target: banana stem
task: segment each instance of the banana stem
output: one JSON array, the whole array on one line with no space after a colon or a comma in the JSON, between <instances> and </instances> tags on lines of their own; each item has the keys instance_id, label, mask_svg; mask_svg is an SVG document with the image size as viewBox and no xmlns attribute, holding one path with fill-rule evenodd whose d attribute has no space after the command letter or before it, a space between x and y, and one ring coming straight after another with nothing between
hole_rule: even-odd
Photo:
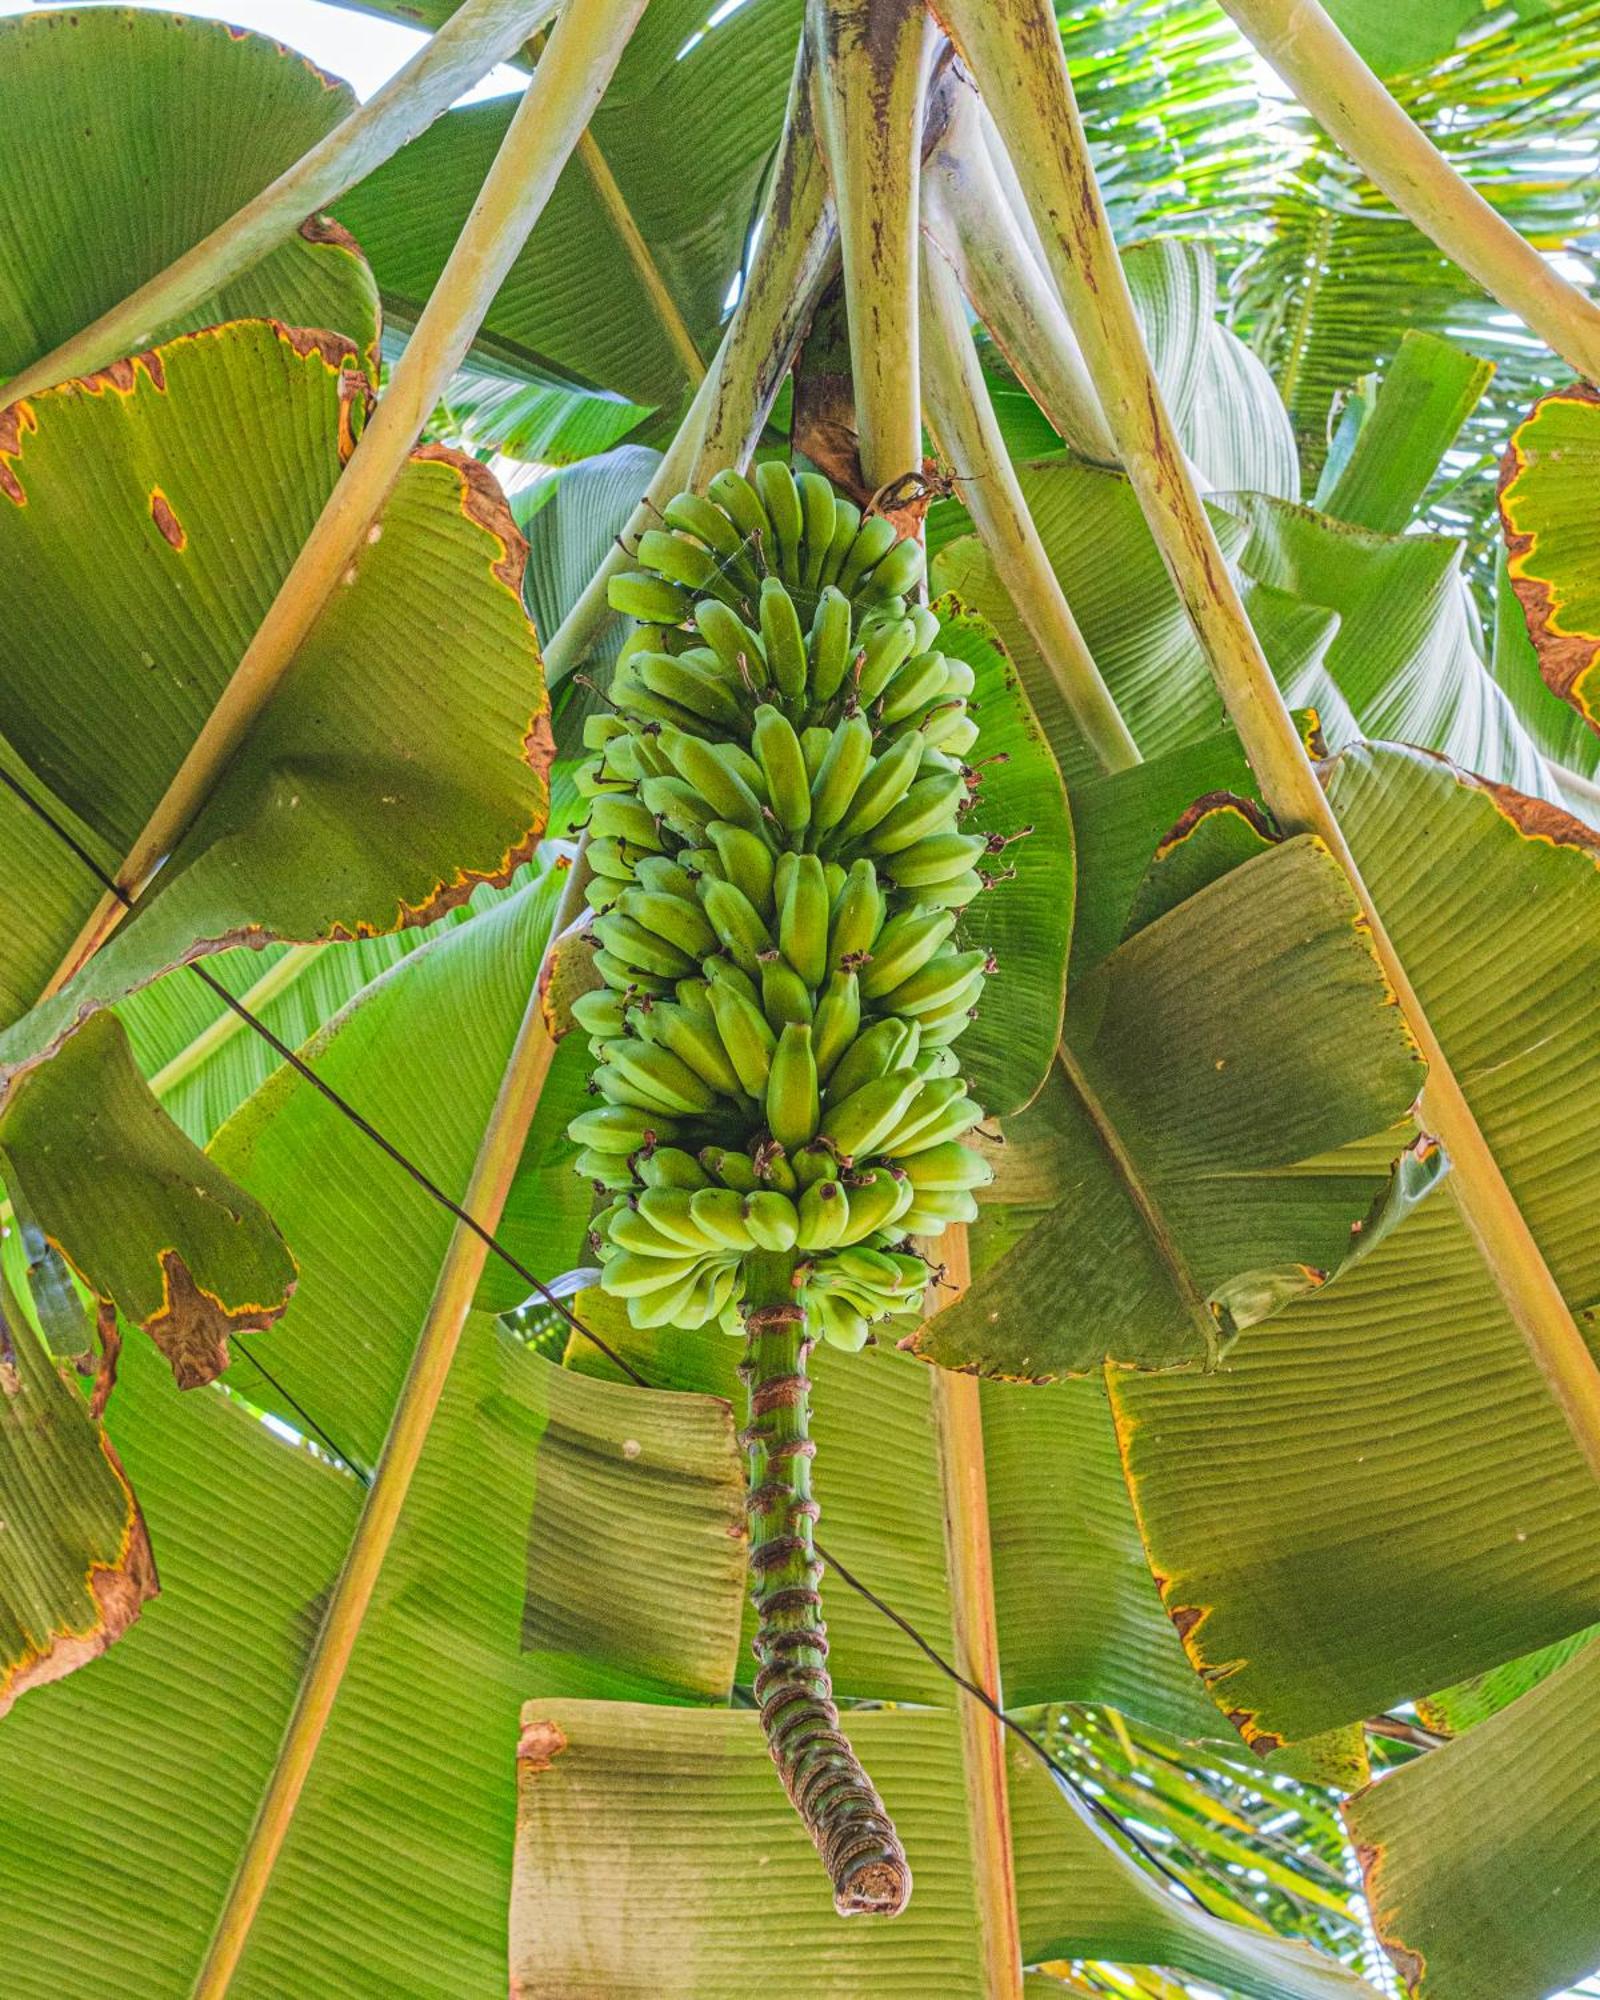
<instances>
[{"instance_id":1,"label":"banana stem","mask_svg":"<svg viewBox=\"0 0 1600 2000\"><path fill-rule=\"evenodd\" d=\"M1540 253L1492 208L1450 164L1369 68L1317 0L1221 0L1226 12L1337 144L1414 225L1584 377L1600 381L1600 308L1560 277Z\"/></svg>"},{"instance_id":2,"label":"banana stem","mask_svg":"<svg viewBox=\"0 0 1600 2000\"><path fill-rule=\"evenodd\" d=\"M838 210L862 476L876 490L921 467L921 428L917 397L917 273L918 199L925 74L933 30L920 0L809 0L806 23L813 53L815 115Z\"/></svg>"},{"instance_id":3,"label":"banana stem","mask_svg":"<svg viewBox=\"0 0 1600 2000\"><path fill-rule=\"evenodd\" d=\"M840 1728L826 1665L828 1645L819 1589L823 1567L812 1538L819 1509L811 1493L811 1463L816 1448L809 1436L809 1381L803 1368L813 1342L794 1290L795 1258L788 1254L756 1253L745 1259L747 1350L739 1371L749 1390L749 1423L741 1437L750 1457L749 1522L753 1601L758 1615L755 1692L767 1741L787 1793L815 1845L833 1885L838 1913L896 1915L906 1907L911 1891L910 1869L888 1813Z\"/></svg>"},{"instance_id":4,"label":"banana stem","mask_svg":"<svg viewBox=\"0 0 1600 2000\"><path fill-rule=\"evenodd\" d=\"M952 71L942 82L950 112L943 134L924 167L922 182L923 235L942 252L1006 361L1064 441L1081 455L1112 462L1116 450L1066 315L1000 177L982 131L980 109L970 85Z\"/></svg>"},{"instance_id":5,"label":"banana stem","mask_svg":"<svg viewBox=\"0 0 1600 2000\"><path fill-rule=\"evenodd\" d=\"M150 345L164 329L194 310L292 236L306 220L370 174L426 128L555 14L560 0L467 0L401 71L278 178L192 248L87 327L13 378L4 393L13 402Z\"/></svg>"},{"instance_id":6,"label":"banana stem","mask_svg":"<svg viewBox=\"0 0 1600 2000\"><path fill-rule=\"evenodd\" d=\"M957 280L938 249L925 240L923 252L923 361L928 420L941 451L953 469L958 490L1000 580L1029 631L1071 717L1103 770L1117 772L1140 762L1140 752L1076 622L1038 534L999 431L977 354L969 334Z\"/></svg>"},{"instance_id":7,"label":"banana stem","mask_svg":"<svg viewBox=\"0 0 1600 2000\"><path fill-rule=\"evenodd\" d=\"M607 591L611 578L632 565L628 550L646 529L658 525L660 509L684 487L701 490L718 470L744 464L753 450L800 339L833 268L836 237L833 210L807 107L807 64L802 43L790 96L784 145L758 227L759 241L737 306L717 352L675 436L628 523L543 650L547 683L553 688L583 663L610 616Z\"/></svg>"}]
</instances>

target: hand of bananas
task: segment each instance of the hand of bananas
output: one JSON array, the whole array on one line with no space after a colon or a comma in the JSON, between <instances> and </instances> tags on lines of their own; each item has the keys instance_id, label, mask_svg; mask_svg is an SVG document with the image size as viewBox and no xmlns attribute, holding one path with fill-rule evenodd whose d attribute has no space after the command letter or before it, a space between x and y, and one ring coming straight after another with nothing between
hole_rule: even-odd
<instances>
[{"instance_id":1,"label":"hand of bananas","mask_svg":"<svg viewBox=\"0 0 1600 2000\"><path fill-rule=\"evenodd\" d=\"M720 473L705 496L680 494L638 544L639 570L612 580L611 605L645 622L627 640L610 691L613 712L589 718L591 908L603 987L575 1007L596 1058L595 1106L572 1121L581 1170L617 1197L593 1224L606 1290L625 1298L637 1326L720 1324L740 1333L741 1260L752 1251L795 1251L805 1311L826 1339L857 1349L876 1319L919 1312L928 1269L906 1241L972 1218L988 1165L959 1141L982 1113L964 1090L954 1049L994 965L958 940L960 911L989 884L979 864L998 844L961 829L979 779L961 760L976 740L969 665L939 652L937 618L906 599L922 578L921 549L835 494L827 480L766 461L752 479Z\"/></svg>"}]
</instances>

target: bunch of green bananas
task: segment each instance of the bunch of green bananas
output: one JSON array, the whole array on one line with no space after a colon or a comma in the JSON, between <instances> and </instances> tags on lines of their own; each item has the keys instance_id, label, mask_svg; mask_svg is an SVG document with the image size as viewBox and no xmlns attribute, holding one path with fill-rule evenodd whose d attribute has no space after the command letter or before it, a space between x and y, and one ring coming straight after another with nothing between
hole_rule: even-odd
<instances>
[{"instance_id":1,"label":"bunch of green bananas","mask_svg":"<svg viewBox=\"0 0 1600 2000\"><path fill-rule=\"evenodd\" d=\"M613 710L588 721L592 927L603 985L574 1009L595 1056L594 1105L571 1123L581 1171L616 1197L593 1225L605 1284L640 1326L720 1324L741 1332L741 1261L752 1252L796 1252L807 1314L828 1340L856 1349L875 1320L919 1311L927 1265L901 1245L973 1217L988 1165L960 1140L983 1114L964 1089L953 1045L967 1025L993 961L958 941L961 911L989 883L979 864L997 843L961 828L978 779L962 760L978 734L967 707L972 668L938 650L938 619L906 598L922 579L922 551L879 516L865 519L822 478L763 462L752 480L723 472L704 496L680 494L638 544L639 570L612 581L611 604L645 622L626 642L611 687Z\"/></svg>"}]
</instances>

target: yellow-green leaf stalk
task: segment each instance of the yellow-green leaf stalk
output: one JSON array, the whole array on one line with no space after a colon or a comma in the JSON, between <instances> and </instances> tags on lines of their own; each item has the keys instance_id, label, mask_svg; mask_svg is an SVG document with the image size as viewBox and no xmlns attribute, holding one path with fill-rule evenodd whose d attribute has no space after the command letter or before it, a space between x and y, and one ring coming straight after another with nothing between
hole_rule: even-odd
<instances>
[{"instance_id":1,"label":"yellow-green leaf stalk","mask_svg":"<svg viewBox=\"0 0 1600 2000\"><path fill-rule=\"evenodd\" d=\"M912 598L923 581L921 549L835 493L825 479L764 462L750 481L731 471L671 501L637 546L638 568L611 581L611 605L641 621L620 656L606 712L588 724L592 927L603 986L575 1006L596 1059L592 1106L571 1123L581 1170L611 1199L593 1225L604 1283L641 1327L718 1325L746 1340L758 1703L777 1767L829 1870L840 1911L898 1912L909 1896L910 1874L886 1812L841 1732L828 1678L813 1527L805 1356L818 1336L848 1350L919 1320L929 1264L914 1246L973 1216L988 1167L961 1139L983 1114L964 1088L956 1048L994 963L961 939L962 911L990 883L982 865L997 844L962 827L980 780L966 760L976 741L969 666L940 652L938 618Z\"/></svg>"}]
</instances>

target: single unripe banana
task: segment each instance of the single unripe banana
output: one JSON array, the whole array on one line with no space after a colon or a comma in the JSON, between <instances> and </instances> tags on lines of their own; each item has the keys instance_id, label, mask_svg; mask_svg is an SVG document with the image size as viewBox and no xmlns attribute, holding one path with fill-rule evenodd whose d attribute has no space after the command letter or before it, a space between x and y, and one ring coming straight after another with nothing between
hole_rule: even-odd
<instances>
[{"instance_id":1,"label":"single unripe banana","mask_svg":"<svg viewBox=\"0 0 1600 2000\"><path fill-rule=\"evenodd\" d=\"M855 584L884 559L895 545L896 535L892 524L884 516L871 516L862 521L844 561L837 580L839 588L848 594L853 594Z\"/></svg>"},{"instance_id":2,"label":"single unripe banana","mask_svg":"<svg viewBox=\"0 0 1600 2000\"><path fill-rule=\"evenodd\" d=\"M811 793L802 746L791 722L776 708L766 703L756 709L751 741L764 778L768 799L780 826L790 835L803 833L811 818Z\"/></svg>"},{"instance_id":3,"label":"single unripe banana","mask_svg":"<svg viewBox=\"0 0 1600 2000\"><path fill-rule=\"evenodd\" d=\"M808 641L810 669L810 698L814 705L831 700L843 682L851 660L852 615L850 600L831 586L823 589L819 598Z\"/></svg>"},{"instance_id":4,"label":"single unripe banana","mask_svg":"<svg viewBox=\"0 0 1600 2000\"><path fill-rule=\"evenodd\" d=\"M793 584L800 582L800 550L804 529L804 516L801 498L794 478L788 467L779 460L769 459L757 465L755 476L756 488L771 524L776 546L773 555L775 566L784 582Z\"/></svg>"},{"instance_id":5,"label":"single unripe banana","mask_svg":"<svg viewBox=\"0 0 1600 2000\"><path fill-rule=\"evenodd\" d=\"M813 1183L803 1190L798 1206L798 1247L803 1250L814 1251L832 1248L842 1240L850 1225L850 1207L846 1190L840 1182L830 1178Z\"/></svg>"},{"instance_id":6,"label":"single unripe banana","mask_svg":"<svg viewBox=\"0 0 1600 2000\"><path fill-rule=\"evenodd\" d=\"M729 469L717 473L709 483L708 498L725 511L742 537L753 540L771 541L771 525L765 508L753 486L737 471Z\"/></svg>"},{"instance_id":7,"label":"single unripe banana","mask_svg":"<svg viewBox=\"0 0 1600 2000\"><path fill-rule=\"evenodd\" d=\"M832 487L826 479L814 473L804 473L796 479L802 512L804 553L799 580L808 590L818 589L823 565L831 545L835 522L836 503Z\"/></svg>"},{"instance_id":8,"label":"single unripe banana","mask_svg":"<svg viewBox=\"0 0 1600 2000\"><path fill-rule=\"evenodd\" d=\"M805 640L794 600L778 579L769 577L762 585L759 609L761 638L770 674L779 691L788 699L797 700L806 689L808 666Z\"/></svg>"},{"instance_id":9,"label":"single unripe banana","mask_svg":"<svg viewBox=\"0 0 1600 2000\"><path fill-rule=\"evenodd\" d=\"M851 807L872 760L872 729L865 717L857 713L838 722L832 733L832 738L812 782L812 802L811 823L818 835L825 834L842 820Z\"/></svg>"},{"instance_id":10,"label":"single unripe banana","mask_svg":"<svg viewBox=\"0 0 1600 2000\"><path fill-rule=\"evenodd\" d=\"M820 860L814 855L801 855L790 872L778 913L778 941L784 956L809 987L820 988L829 972L830 900Z\"/></svg>"},{"instance_id":11,"label":"single unripe banana","mask_svg":"<svg viewBox=\"0 0 1600 2000\"><path fill-rule=\"evenodd\" d=\"M807 1144L817 1132L820 1112L817 1069L812 1047L812 1031L809 1023L790 1022L783 1029L770 1065L765 1102L768 1128L777 1144L792 1152Z\"/></svg>"},{"instance_id":12,"label":"single unripe banana","mask_svg":"<svg viewBox=\"0 0 1600 2000\"><path fill-rule=\"evenodd\" d=\"M648 572L625 572L610 579L607 592L609 605L614 610L644 622L672 626L681 622L689 608L690 600L687 594L673 582Z\"/></svg>"}]
</instances>

